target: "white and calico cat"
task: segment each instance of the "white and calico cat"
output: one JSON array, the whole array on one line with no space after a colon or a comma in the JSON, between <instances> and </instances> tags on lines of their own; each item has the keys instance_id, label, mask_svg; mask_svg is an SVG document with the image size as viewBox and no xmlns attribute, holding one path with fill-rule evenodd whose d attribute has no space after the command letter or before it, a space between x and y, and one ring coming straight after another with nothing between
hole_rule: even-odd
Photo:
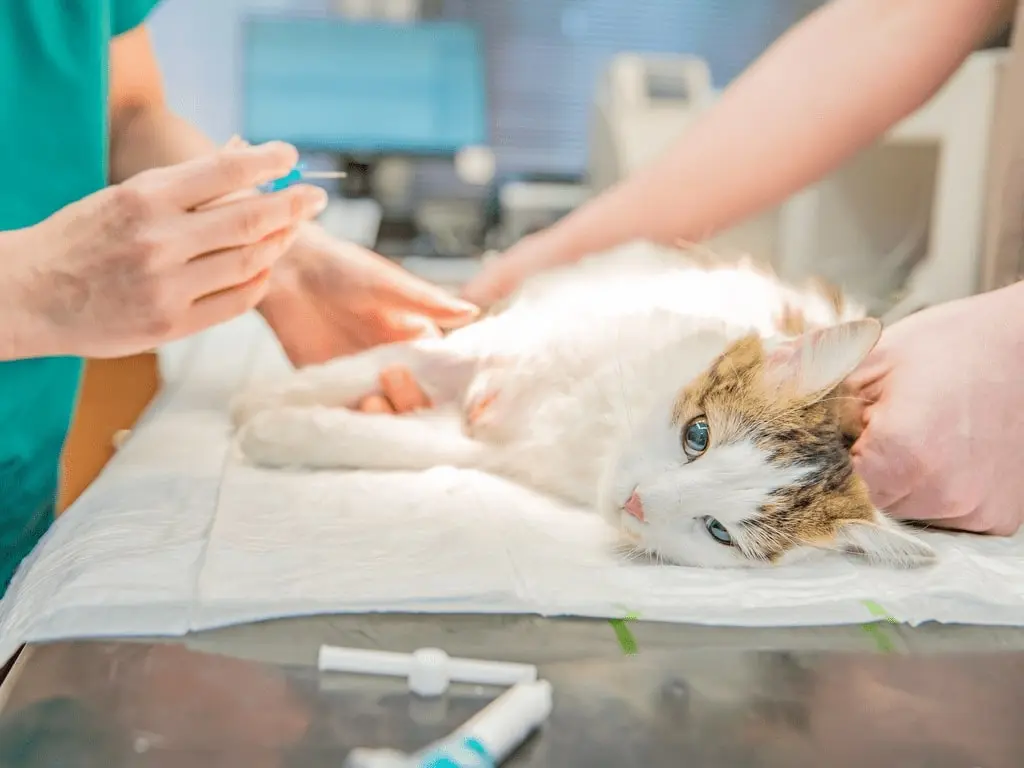
<instances>
[{"instance_id":1,"label":"white and calico cat","mask_svg":"<svg viewBox=\"0 0 1024 768\"><path fill-rule=\"evenodd\" d=\"M394 344L294 372L288 379L241 393L231 405L242 451L255 464L274 467L416 470L442 465L483 469L599 512L630 547L673 563L706 567L780 564L816 551L850 551L878 563L904 567L926 564L936 557L932 548L875 509L852 466L848 449L853 435L843 428L842 380L864 359L879 338L881 324L820 290L792 288L748 264L703 263L698 256L644 243L636 243L530 279L505 309L443 338ZM351 409L364 397L378 391L381 372L396 365L410 371L438 408L408 415L368 414Z\"/></svg>"}]
</instances>

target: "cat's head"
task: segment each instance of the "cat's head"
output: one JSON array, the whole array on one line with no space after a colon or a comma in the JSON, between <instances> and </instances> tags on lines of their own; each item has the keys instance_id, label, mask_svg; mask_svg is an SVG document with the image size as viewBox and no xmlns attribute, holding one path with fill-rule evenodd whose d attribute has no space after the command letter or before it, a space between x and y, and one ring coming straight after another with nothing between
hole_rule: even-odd
<instances>
[{"instance_id":1,"label":"cat's head","mask_svg":"<svg viewBox=\"0 0 1024 768\"><path fill-rule=\"evenodd\" d=\"M873 320L859 320L809 332L767 347L756 334L731 343L704 372L689 381L643 423L635 425L607 468L600 492L600 510L632 546L678 564L714 567L768 565L788 562L815 551L834 550L857 553L871 561L902 567L922 566L935 558L932 548L875 509L863 482L854 472L847 439L840 424L842 381L860 364L879 339L880 324Z\"/></svg>"}]
</instances>

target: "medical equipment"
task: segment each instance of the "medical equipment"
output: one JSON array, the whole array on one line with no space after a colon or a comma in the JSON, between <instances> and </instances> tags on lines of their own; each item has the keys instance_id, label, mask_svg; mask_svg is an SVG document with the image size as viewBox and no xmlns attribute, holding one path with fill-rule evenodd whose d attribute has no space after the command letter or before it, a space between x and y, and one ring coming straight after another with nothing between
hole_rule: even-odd
<instances>
[{"instance_id":1,"label":"medical equipment","mask_svg":"<svg viewBox=\"0 0 1024 768\"><path fill-rule=\"evenodd\" d=\"M313 171L305 170L301 165L295 167L289 174L264 184L259 187L260 192L272 192L282 190L296 183L307 180L315 180L338 179L345 178L347 173L339 171Z\"/></svg>"},{"instance_id":2,"label":"medical equipment","mask_svg":"<svg viewBox=\"0 0 1024 768\"><path fill-rule=\"evenodd\" d=\"M246 19L243 28L242 56L243 132L255 144L271 139L286 140L302 149L373 158L390 155L452 156L468 147L486 145L488 137L483 57L477 31L469 25L447 22L394 23L369 21L359 22L333 17L292 18L275 15L259 15Z\"/></svg>"},{"instance_id":3,"label":"medical equipment","mask_svg":"<svg viewBox=\"0 0 1024 768\"><path fill-rule=\"evenodd\" d=\"M537 669L532 665L449 657L443 650L432 648L419 649L411 654L327 646L320 647L317 666L321 671L344 672L359 674L407 677L410 690L415 694L426 697L439 696L447 690L450 682L505 686L537 680Z\"/></svg>"},{"instance_id":4,"label":"medical equipment","mask_svg":"<svg viewBox=\"0 0 1024 768\"><path fill-rule=\"evenodd\" d=\"M393 750L367 749L356 749L347 757L346 768L490 768L501 765L526 738L546 721L552 710L552 689L549 682L541 680L516 684L488 705L449 736L411 755L407 755Z\"/></svg>"},{"instance_id":5,"label":"medical equipment","mask_svg":"<svg viewBox=\"0 0 1024 768\"><path fill-rule=\"evenodd\" d=\"M746 251L771 261L782 277L799 280L813 274L844 284L874 312L884 313L889 322L923 307L979 291L984 230L984 201L995 94L1007 60L1005 50L975 52L930 101L891 130L877 145L822 181L801 191L781 205L711 238L707 245L726 252ZM595 194L657 157L718 99L706 63L697 57L621 54L609 64L596 94L592 119L588 176Z\"/></svg>"},{"instance_id":6,"label":"medical equipment","mask_svg":"<svg viewBox=\"0 0 1024 768\"><path fill-rule=\"evenodd\" d=\"M490 150L482 42L476 27L458 22L354 20L334 16L286 17L274 14L249 17L243 25L242 55L243 129L254 143L269 138L286 140L303 151L333 154L333 164L349 173L338 198L324 217L324 225L336 236L356 235L357 240L383 254L396 257L438 252L458 256L473 254L479 226L447 225L452 216L437 216L437 204L427 207L422 179L438 166L468 185L487 185L495 174L494 157ZM371 200L379 210L345 205L350 199Z\"/></svg>"}]
</instances>

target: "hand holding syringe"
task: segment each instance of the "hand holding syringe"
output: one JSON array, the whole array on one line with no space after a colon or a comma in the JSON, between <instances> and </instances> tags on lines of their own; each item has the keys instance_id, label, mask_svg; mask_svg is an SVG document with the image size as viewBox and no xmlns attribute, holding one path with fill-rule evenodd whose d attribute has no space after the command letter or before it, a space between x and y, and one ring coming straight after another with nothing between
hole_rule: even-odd
<instances>
[{"instance_id":1,"label":"hand holding syringe","mask_svg":"<svg viewBox=\"0 0 1024 768\"><path fill-rule=\"evenodd\" d=\"M340 171L316 171L306 170L300 162L287 175L260 185L257 190L266 193L280 191L296 183L309 180L341 179L346 177L347 173ZM224 149L230 149L248 146L248 142L235 135L225 145Z\"/></svg>"},{"instance_id":2,"label":"hand holding syringe","mask_svg":"<svg viewBox=\"0 0 1024 768\"><path fill-rule=\"evenodd\" d=\"M286 188L295 183L308 180L337 179L344 178L347 173L339 171L309 171L304 169L301 164L295 167L290 173L285 176L262 185L258 188L262 192L275 192Z\"/></svg>"}]
</instances>

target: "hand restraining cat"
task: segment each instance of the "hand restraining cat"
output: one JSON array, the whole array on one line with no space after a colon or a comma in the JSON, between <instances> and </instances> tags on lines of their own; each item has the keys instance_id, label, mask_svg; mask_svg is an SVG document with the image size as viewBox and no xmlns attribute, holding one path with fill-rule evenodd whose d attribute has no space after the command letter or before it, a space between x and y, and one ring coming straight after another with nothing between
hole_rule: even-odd
<instances>
[{"instance_id":1,"label":"hand restraining cat","mask_svg":"<svg viewBox=\"0 0 1024 768\"><path fill-rule=\"evenodd\" d=\"M798 290L747 264L703 264L694 254L639 242L530 279L506 309L441 338L393 344L295 372L289 379L241 393L232 405L242 451L258 466L414 470L444 465L482 469L598 511L634 549L676 564L712 567L779 564L816 551L841 550L892 566L913 567L935 559L933 549L873 508L863 482L854 474L848 448L855 434L844 433L842 382L877 343L881 324L819 290ZM380 372L393 365L408 369L438 408L409 415L367 414L347 408L378 389Z\"/></svg>"}]
</instances>

